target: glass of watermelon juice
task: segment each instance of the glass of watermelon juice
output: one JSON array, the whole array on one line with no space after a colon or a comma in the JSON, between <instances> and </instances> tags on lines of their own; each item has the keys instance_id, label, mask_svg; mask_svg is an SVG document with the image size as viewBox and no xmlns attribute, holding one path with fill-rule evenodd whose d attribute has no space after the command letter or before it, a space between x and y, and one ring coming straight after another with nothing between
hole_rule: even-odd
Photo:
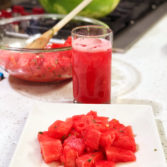
<instances>
[{"instance_id":1,"label":"glass of watermelon juice","mask_svg":"<svg viewBox=\"0 0 167 167\"><path fill-rule=\"evenodd\" d=\"M111 93L111 69L112 47L112 31L108 28L103 26L90 25L84 26L77 27L72 30L72 68L73 86L73 90L74 102L83 103L110 103Z\"/></svg>"}]
</instances>

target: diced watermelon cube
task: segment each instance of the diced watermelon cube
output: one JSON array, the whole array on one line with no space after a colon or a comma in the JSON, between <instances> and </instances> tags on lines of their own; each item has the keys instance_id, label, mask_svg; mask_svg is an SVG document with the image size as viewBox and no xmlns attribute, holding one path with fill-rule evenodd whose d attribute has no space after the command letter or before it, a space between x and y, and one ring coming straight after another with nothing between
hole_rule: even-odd
<instances>
[{"instance_id":1,"label":"diced watermelon cube","mask_svg":"<svg viewBox=\"0 0 167 167\"><path fill-rule=\"evenodd\" d=\"M49 126L48 130L53 136L51 137L54 137L58 139L64 140L68 135L72 127L73 123L71 118L70 118L65 121L58 120L53 123L53 124Z\"/></svg>"},{"instance_id":2,"label":"diced watermelon cube","mask_svg":"<svg viewBox=\"0 0 167 167\"><path fill-rule=\"evenodd\" d=\"M97 118L97 112L92 110L90 111L85 115L89 116L90 115L94 117L92 118Z\"/></svg>"},{"instance_id":3,"label":"diced watermelon cube","mask_svg":"<svg viewBox=\"0 0 167 167\"><path fill-rule=\"evenodd\" d=\"M109 124L108 119L110 118L107 117L97 116L97 112L93 111L90 111L87 115L87 117L91 117L91 122L89 126L93 126L91 127L94 128L102 132L106 130Z\"/></svg>"},{"instance_id":4,"label":"diced watermelon cube","mask_svg":"<svg viewBox=\"0 0 167 167\"><path fill-rule=\"evenodd\" d=\"M51 43L53 44L47 46L47 48L59 48L64 47L64 44L55 43Z\"/></svg>"},{"instance_id":5,"label":"diced watermelon cube","mask_svg":"<svg viewBox=\"0 0 167 167\"><path fill-rule=\"evenodd\" d=\"M85 145L84 142L82 138L78 138L75 136L70 136L66 139L65 140L63 144L64 148L66 146L68 146L78 152L78 155L84 154L83 153L85 149Z\"/></svg>"},{"instance_id":6,"label":"diced watermelon cube","mask_svg":"<svg viewBox=\"0 0 167 167\"><path fill-rule=\"evenodd\" d=\"M119 130L120 129L124 128L126 127L117 120L115 119L111 119L113 120L109 121L109 124L110 128Z\"/></svg>"},{"instance_id":7,"label":"diced watermelon cube","mask_svg":"<svg viewBox=\"0 0 167 167\"><path fill-rule=\"evenodd\" d=\"M101 135L101 132L95 129L91 128L89 128L85 129L85 130L82 135L83 135L84 142L86 146L87 147L93 150L97 150L99 147Z\"/></svg>"},{"instance_id":8,"label":"diced watermelon cube","mask_svg":"<svg viewBox=\"0 0 167 167\"><path fill-rule=\"evenodd\" d=\"M72 37L70 35L65 42L64 45L65 46L71 46L72 44Z\"/></svg>"},{"instance_id":9,"label":"diced watermelon cube","mask_svg":"<svg viewBox=\"0 0 167 167\"><path fill-rule=\"evenodd\" d=\"M41 133L39 133L38 136L38 138L41 150L42 156L45 162L48 163L59 160L62 153L62 144L60 140L58 139L54 139L50 137L45 134L44 135Z\"/></svg>"},{"instance_id":10,"label":"diced watermelon cube","mask_svg":"<svg viewBox=\"0 0 167 167\"><path fill-rule=\"evenodd\" d=\"M108 117L98 117L96 112L92 111L91 111L86 115L79 115L73 116L74 129L75 129L79 132L80 132L87 128L88 127L90 128L91 127L100 131L105 131L108 125Z\"/></svg>"},{"instance_id":11,"label":"diced watermelon cube","mask_svg":"<svg viewBox=\"0 0 167 167\"><path fill-rule=\"evenodd\" d=\"M134 137L131 126L127 126L127 127L121 129L117 131L117 136L113 143L113 146L119 147L125 149L130 150L134 152L136 151L136 145Z\"/></svg>"},{"instance_id":12,"label":"diced watermelon cube","mask_svg":"<svg viewBox=\"0 0 167 167\"><path fill-rule=\"evenodd\" d=\"M50 140L55 138L51 137L49 132L47 131L43 131L45 132L39 132L37 137L39 142L42 141L46 141L47 139Z\"/></svg>"},{"instance_id":13,"label":"diced watermelon cube","mask_svg":"<svg viewBox=\"0 0 167 167\"><path fill-rule=\"evenodd\" d=\"M64 167L75 167L76 165L76 159L78 156L78 152L67 145L67 147L66 145L63 149L63 154L61 158L62 163L63 161Z\"/></svg>"},{"instance_id":14,"label":"diced watermelon cube","mask_svg":"<svg viewBox=\"0 0 167 167\"><path fill-rule=\"evenodd\" d=\"M113 143L116 137L116 135L114 131L110 130L107 131L102 133L101 136L100 140L100 144L103 148L110 147Z\"/></svg>"},{"instance_id":15,"label":"diced watermelon cube","mask_svg":"<svg viewBox=\"0 0 167 167\"><path fill-rule=\"evenodd\" d=\"M76 166L79 167L93 167L97 161L102 160L103 159L103 155L102 152L93 152L95 153L91 153L85 154L81 156L76 159Z\"/></svg>"},{"instance_id":16,"label":"diced watermelon cube","mask_svg":"<svg viewBox=\"0 0 167 167\"><path fill-rule=\"evenodd\" d=\"M82 136L80 131L79 133L76 129L72 128L69 134L70 135L77 136L75 137L81 138Z\"/></svg>"},{"instance_id":17,"label":"diced watermelon cube","mask_svg":"<svg viewBox=\"0 0 167 167\"><path fill-rule=\"evenodd\" d=\"M87 116L83 115L77 115L72 117L73 121L73 125L74 129L78 131L79 132L83 131L85 129L89 126L89 121Z\"/></svg>"},{"instance_id":18,"label":"diced watermelon cube","mask_svg":"<svg viewBox=\"0 0 167 167\"><path fill-rule=\"evenodd\" d=\"M124 162L135 161L136 159L135 155L132 151L124 149L111 146L111 147L106 148L106 152L107 160L115 162Z\"/></svg>"},{"instance_id":19,"label":"diced watermelon cube","mask_svg":"<svg viewBox=\"0 0 167 167\"><path fill-rule=\"evenodd\" d=\"M111 161L103 160L96 162L95 167L115 167L115 163Z\"/></svg>"}]
</instances>

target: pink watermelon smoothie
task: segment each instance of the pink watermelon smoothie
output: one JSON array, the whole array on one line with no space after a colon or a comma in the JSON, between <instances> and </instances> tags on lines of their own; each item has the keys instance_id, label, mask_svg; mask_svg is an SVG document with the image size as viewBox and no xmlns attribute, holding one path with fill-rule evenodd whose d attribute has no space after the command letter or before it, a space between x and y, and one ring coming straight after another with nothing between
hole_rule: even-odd
<instances>
[{"instance_id":1,"label":"pink watermelon smoothie","mask_svg":"<svg viewBox=\"0 0 167 167\"><path fill-rule=\"evenodd\" d=\"M72 47L73 45L72 54L72 60L73 82L73 92L74 98L77 102L86 103L109 103L110 101L111 87L111 51L112 53L111 46L111 42L107 40L103 39L87 38L79 38L74 40L73 39Z\"/></svg>"}]
</instances>

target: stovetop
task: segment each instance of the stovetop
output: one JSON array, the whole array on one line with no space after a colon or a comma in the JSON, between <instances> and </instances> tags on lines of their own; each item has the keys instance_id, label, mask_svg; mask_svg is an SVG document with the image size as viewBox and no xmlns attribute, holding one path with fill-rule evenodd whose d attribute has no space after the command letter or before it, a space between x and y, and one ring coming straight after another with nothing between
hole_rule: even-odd
<instances>
[{"instance_id":1,"label":"stovetop","mask_svg":"<svg viewBox=\"0 0 167 167\"><path fill-rule=\"evenodd\" d=\"M119 4L115 10L107 16L101 19L103 21L109 25L114 32L115 35L119 33L122 30L126 28L130 25L135 24L135 22L136 22L147 14L151 12L157 8L164 2L167 0L121 0Z\"/></svg>"},{"instance_id":2,"label":"stovetop","mask_svg":"<svg viewBox=\"0 0 167 167\"><path fill-rule=\"evenodd\" d=\"M167 4L166 0L121 0L119 4L115 10L107 16L101 19L100 20L108 24L113 31L114 33L114 47L119 48L121 48L123 51L126 50L130 47L155 23L166 13L167 9Z\"/></svg>"}]
</instances>

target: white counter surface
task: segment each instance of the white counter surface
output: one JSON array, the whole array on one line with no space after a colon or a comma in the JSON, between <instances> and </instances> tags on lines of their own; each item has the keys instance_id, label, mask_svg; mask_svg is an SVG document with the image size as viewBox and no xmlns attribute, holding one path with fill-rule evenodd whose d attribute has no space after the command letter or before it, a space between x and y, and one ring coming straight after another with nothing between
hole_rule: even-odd
<instances>
[{"instance_id":1,"label":"white counter surface","mask_svg":"<svg viewBox=\"0 0 167 167\"><path fill-rule=\"evenodd\" d=\"M160 133L161 139L167 159L167 14L143 36L141 38L133 47L123 54L113 54L112 99L112 104L119 104L123 103L134 104L146 104L152 106ZM18 142L21 133L29 113L32 109L33 104L37 101L66 102L72 102L72 86L71 81L59 84L28 84L25 82L9 77L5 72L5 79L0 82L0 156L0 167L8 167L13 154Z\"/></svg>"}]
</instances>

